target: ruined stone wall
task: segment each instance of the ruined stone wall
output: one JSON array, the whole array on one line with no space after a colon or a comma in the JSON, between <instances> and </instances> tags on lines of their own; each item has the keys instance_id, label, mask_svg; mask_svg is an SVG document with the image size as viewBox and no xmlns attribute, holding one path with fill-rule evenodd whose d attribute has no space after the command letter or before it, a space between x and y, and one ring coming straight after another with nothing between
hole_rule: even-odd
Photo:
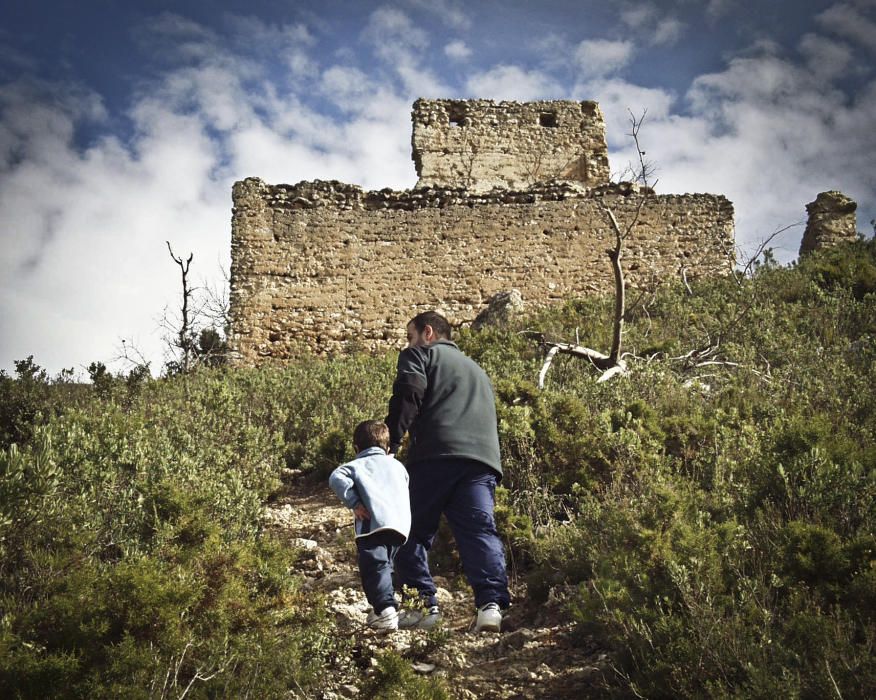
<instances>
[{"instance_id":1,"label":"ruined stone wall","mask_svg":"<svg viewBox=\"0 0 876 700\"><path fill-rule=\"evenodd\" d=\"M418 186L462 187L481 192L495 188L524 189L536 183L554 179L578 181L592 187L605 184L609 181L608 155L603 116L597 102L545 101L521 103L486 100L419 100L413 106L413 157L419 179Z\"/></svg>"},{"instance_id":2,"label":"ruined stone wall","mask_svg":"<svg viewBox=\"0 0 876 700\"><path fill-rule=\"evenodd\" d=\"M798 255L803 256L821 248L838 245L856 240L857 234L856 215L857 203L839 191L832 190L818 194L815 200L806 205L808 218Z\"/></svg>"},{"instance_id":3,"label":"ruined stone wall","mask_svg":"<svg viewBox=\"0 0 876 700\"><path fill-rule=\"evenodd\" d=\"M402 343L405 322L418 311L437 308L455 322L472 320L489 297L499 291L517 287L528 303L542 304L614 288L606 251L613 243L614 237L600 204L612 207L622 227L633 218L641 196L622 186L607 186L588 191L567 182L522 192L500 191L477 195L462 189L428 189L370 192L338 182L307 182L294 186L271 186L254 177L235 184L233 192L231 295L232 323L231 344L241 364L257 364L268 357L281 360L307 350L332 353L353 347L371 349ZM650 195L625 246L624 265L629 286L653 286L656 280L677 277L684 266L688 277L730 273L734 262L733 209L726 197L711 195Z\"/></svg>"}]
</instances>

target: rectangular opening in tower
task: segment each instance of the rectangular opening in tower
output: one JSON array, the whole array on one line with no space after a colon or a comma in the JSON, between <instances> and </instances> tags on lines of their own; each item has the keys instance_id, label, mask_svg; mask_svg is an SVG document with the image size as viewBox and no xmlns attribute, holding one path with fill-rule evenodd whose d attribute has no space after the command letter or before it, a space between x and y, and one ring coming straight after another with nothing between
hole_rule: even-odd
<instances>
[{"instance_id":1,"label":"rectangular opening in tower","mask_svg":"<svg viewBox=\"0 0 876 700\"><path fill-rule=\"evenodd\" d=\"M463 127L467 125L465 106L458 104L451 104L448 113L449 123L451 127Z\"/></svg>"},{"instance_id":2,"label":"rectangular opening in tower","mask_svg":"<svg viewBox=\"0 0 876 700\"><path fill-rule=\"evenodd\" d=\"M539 122L540 126L545 127L554 128L558 126L557 117L556 113L550 112L546 112L539 115Z\"/></svg>"}]
</instances>

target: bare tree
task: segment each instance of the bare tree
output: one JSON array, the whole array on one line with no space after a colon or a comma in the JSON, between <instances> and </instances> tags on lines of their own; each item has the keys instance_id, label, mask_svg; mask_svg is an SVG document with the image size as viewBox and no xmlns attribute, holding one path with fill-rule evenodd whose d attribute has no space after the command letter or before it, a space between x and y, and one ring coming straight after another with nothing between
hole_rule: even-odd
<instances>
[{"instance_id":1,"label":"bare tree","mask_svg":"<svg viewBox=\"0 0 876 700\"><path fill-rule=\"evenodd\" d=\"M624 243L638 222L642 209L650 195L642 194L631 219L622 229L611 207L601 206L603 211L615 235L615 245L606 251L612 266L615 286L615 299L613 319L612 345L608 354L603 353L577 344L542 341L548 352L542 369L539 374L539 386L543 387L547 372L553 359L557 353L569 354L587 359L595 367L603 372L598 381L605 381L616 375L627 371L622 352L623 331L626 314L625 305L625 284L623 268L621 263Z\"/></svg>"},{"instance_id":2,"label":"bare tree","mask_svg":"<svg viewBox=\"0 0 876 700\"><path fill-rule=\"evenodd\" d=\"M189 284L188 276L191 263L194 257L192 252L184 263L182 257L174 255L170 242L166 241L170 256L179 267L181 272L182 292L182 299L179 326L172 344L180 352L179 371L186 373L191 369L195 352L195 342L190 315L189 304L192 297L193 291Z\"/></svg>"},{"instance_id":3,"label":"bare tree","mask_svg":"<svg viewBox=\"0 0 876 700\"><path fill-rule=\"evenodd\" d=\"M167 242L168 251L180 270L182 287L182 297L179 315L171 314L166 310L160 324L166 332L165 341L170 357L164 366L168 373L187 373L199 365L218 366L227 360L227 337L230 326L230 308L228 296L229 277L225 269L221 268L223 284L218 287L205 282L199 286L192 286L190 272L193 256L193 252L185 260L174 253L171 244Z\"/></svg>"},{"instance_id":4,"label":"bare tree","mask_svg":"<svg viewBox=\"0 0 876 700\"><path fill-rule=\"evenodd\" d=\"M631 131L628 135L633 139L639 162L639 167L634 169L635 175L635 181L640 183L646 187L652 188L656 186L656 180L653 180L653 176L656 172L657 168L653 161L646 158L646 152L643 150L639 140L639 132L645 120L647 113L647 109L643 109L641 116L637 119L632 110L628 109L630 117Z\"/></svg>"},{"instance_id":5,"label":"bare tree","mask_svg":"<svg viewBox=\"0 0 876 700\"><path fill-rule=\"evenodd\" d=\"M603 372L598 381L605 381L626 371L622 350L624 324L626 317L626 288L622 263L624 243L638 223L643 207L652 195L656 182L651 180L657 168L646 156L639 139L639 133L647 113L646 109L638 119L629 109L631 129L629 134L635 145L639 162L637 166L629 165L626 172L632 173L634 182L643 186L637 195L639 199L633 215L622 229L613 210L603 203L599 205L614 234L614 246L606 251L612 267L615 288L612 341L611 349L607 355L598 351L577 344L548 342L542 341L549 351L539 375L539 386L543 387L547 372L554 357L558 352L585 358Z\"/></svg>"},{"instance_id":6,"label":"bare tree","mask_svg":"<svg viewBox=\"0 0 876 700\"><path fill-rule=\"evenodd\" d=\"M630 130L627 134L633 141L636 151L637 163L629 162L623 170L612 175L613 180L617 182L633 182L652 189L656 187L657 181L654 177L658 169L655 163L646 157L647 155L639 139L639 134L647 115L647 109L642 110L641 116L637 117L629 108L628 110L630 117Z\"/></svg>"}]
</instances>

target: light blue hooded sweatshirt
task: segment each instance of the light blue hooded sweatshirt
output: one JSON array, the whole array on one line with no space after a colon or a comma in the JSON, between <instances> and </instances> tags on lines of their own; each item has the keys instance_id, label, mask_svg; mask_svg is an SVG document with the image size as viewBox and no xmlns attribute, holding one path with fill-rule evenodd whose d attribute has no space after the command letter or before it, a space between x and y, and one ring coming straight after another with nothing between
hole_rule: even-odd
<instances>
[{"instance_id":1,"label":"light blue hooded sweatshirt","mask_svg":"<svg viewBox=\"0 0 876 700\"><path fill-rule=\"evenodd\" d=\"M329 477L329 485L341 501L349 508L355 508L359 503L363 504L371 515L370 520L355 520L356 538L363 537L379 531L391 530L399 533L407 540L410 531L411 517L408 485L409 477L404 465L389 455L380 447L374 446L366 449L357 454L355 459L335 469Z\"/></svg>"}]
</instances>

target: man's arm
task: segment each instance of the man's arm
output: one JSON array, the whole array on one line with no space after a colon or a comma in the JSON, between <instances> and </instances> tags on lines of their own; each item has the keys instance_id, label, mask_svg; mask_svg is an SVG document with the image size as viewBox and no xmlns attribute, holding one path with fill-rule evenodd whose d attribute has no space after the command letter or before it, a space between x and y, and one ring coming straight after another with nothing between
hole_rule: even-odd
<instances>
[{"instance_id":1,"label":"man's arm","mask_svg":"<svg viewBox=\"0 0 876 700\"><path fill-rule=\"evenodd\" d=\"M389 428L390 436L390 454L396 454L406 433L418 415L427 384L423 353L417 348L410 348L401 352L399 357L397 375L393 385L393 392L389 402L389 412L385 422Z\"/></svg>"}]
</instances>

